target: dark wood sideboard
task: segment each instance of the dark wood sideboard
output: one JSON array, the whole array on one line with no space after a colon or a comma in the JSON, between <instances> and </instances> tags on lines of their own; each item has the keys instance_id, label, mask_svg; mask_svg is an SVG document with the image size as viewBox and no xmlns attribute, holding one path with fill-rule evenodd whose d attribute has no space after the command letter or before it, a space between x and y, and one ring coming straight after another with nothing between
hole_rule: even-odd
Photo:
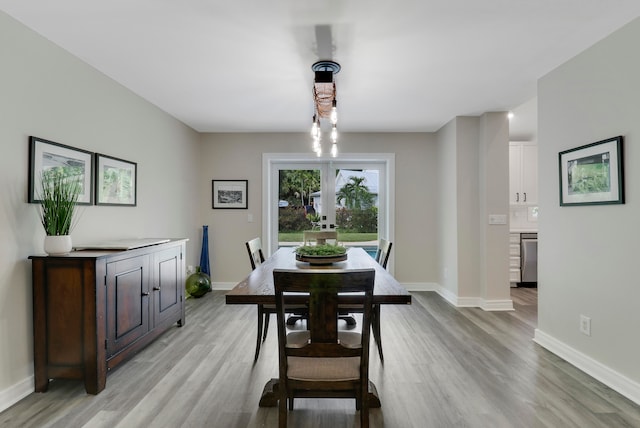
<instances>
[{"instance_id":1,"label":"dark wood sideboard","mask_svg":"<svg viewBox=\"0 0 640 428\"><path fill-rule=\"evenodd\" d=\"M105 389L107 372L140 350L176 323L181 327L185 322L184 298L186 239L173 239L168 242L129 250L90 250L74 251L64 256L31 256L32 265L34 341L35 392L45 392L48 388L49 380L59 378L83 380L87 393L96 394Z\"/></svg>"}]
</instances>

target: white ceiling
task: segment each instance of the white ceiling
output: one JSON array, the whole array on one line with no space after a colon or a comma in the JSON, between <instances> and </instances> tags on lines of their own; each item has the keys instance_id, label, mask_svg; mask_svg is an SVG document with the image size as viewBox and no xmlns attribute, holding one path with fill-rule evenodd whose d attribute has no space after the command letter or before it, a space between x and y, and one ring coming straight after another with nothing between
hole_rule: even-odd
<instances>
[{"instance_id":1,"label":"white ceiling","mask_svg":"<svg viewBox=\"0 0 640 428\"><path fill-rule=\"evenodd\" d=\"M0 0L0 9L183 122L200 132L297 132L309 130L313 109L312 99L313 63L318 59L315 32L317 25L329 25L333 41L333 59L343 67L336 77L341 132L395 132L434 131L456 116L511 110L535 97L537 79L639 15L640 0L201 0Z\"/></svg>"}]
</instances>

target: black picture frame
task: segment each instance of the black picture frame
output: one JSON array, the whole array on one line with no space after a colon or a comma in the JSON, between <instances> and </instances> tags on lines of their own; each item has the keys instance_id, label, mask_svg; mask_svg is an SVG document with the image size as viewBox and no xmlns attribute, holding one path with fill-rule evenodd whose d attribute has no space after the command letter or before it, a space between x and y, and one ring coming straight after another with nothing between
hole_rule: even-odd
<instances>
[{"instance_id":1,"label":"black picture frame","mask_svg":"<svg viewBox=\"0 0 640 428\"><path fill-rule=\"evenodd\" d=\"M247 198L248 196L248 180L212 180L212 209L248 209L248 204Z\"/></svg>"},{"instance_id":2,"label":"black picture frame","mask_svg":"<svg viewBox=\"0 0 640 428\"><path fill-rule=\"evenodd\" d=\"M69 171L71 175L75 175L79 177L81 192L78 198L77 205L93 205L93 177L94 153L34 136L29 136L29 164L28 187L28 203L38 203L42 202L39 196L42 192L41 183L41 177L48 169L60 168Z\"/></svg>"},{"instance_id":3,"label":"black picture frame","mask_svg":"<svg viewBox=\"0 0 640 428\"><path fill-rule=\"evenodd\" d=\"M95 153L95 181L96 205L121 206L137 206L137 163L103 154Z\"/></svg>"},{"instance_id":4,"label":"black picture frame","mask_svg":"<svg viewBox=\"0 0 640 428\"><path fill-rule=\"evenodd\" d=\"M560 180L559 188L560 206L602 205L609 204L624 204L623 136L617 136L560 152L559 157L559 170Z\"/></svg>"}]
</instances>

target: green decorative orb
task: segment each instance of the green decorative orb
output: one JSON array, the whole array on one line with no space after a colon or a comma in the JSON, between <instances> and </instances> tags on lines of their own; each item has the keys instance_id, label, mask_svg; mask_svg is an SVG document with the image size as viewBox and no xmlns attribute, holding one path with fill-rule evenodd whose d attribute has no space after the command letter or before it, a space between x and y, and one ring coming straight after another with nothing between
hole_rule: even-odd
<instances>
[{"instance_id":1,"label":"green decorative orb","mask_svg":"<svg viewBox=\"0 0 640 428\"><path fill-rule=\"evenodd\" d=\"M201 272L198 266L195 273L191 274L186 280L186 291L192 296L197 298L201 297L212 289L210 276L205 273Z\"/></svg>"}]
</instances>

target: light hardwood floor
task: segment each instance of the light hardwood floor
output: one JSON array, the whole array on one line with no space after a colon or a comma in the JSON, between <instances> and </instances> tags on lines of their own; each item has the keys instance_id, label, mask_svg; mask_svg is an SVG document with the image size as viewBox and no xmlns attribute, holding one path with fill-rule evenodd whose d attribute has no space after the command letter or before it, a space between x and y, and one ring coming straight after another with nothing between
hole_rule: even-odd
<instances>
[{"instance_id":1,"label":"light hardwood floor","mask_svg":"<svg viewBox=\"0 0 640 428\"><path fill-rule=\"evenodd\" d=\"M371 426L392 428L421 427L640 427L640 407L532 342L536 319L537 290L528 288L512 289L515 312L488 312L472 308L456 309L433 292L414 292L411 306L383 306L382 311L382 333L386 362L382 367L374 348L371 353L371 378L377 385L383 408L371 410ZM256 313L254 307L224 305L224 292L215 291L202 298L187 300L187 322L184 327L172 329L139 354L109 375L106 389L97 396L86 395L80 381L57 381L52 383L48 393L32 394L0 414L0 427L210 427L231 428L277 427L277 408L258 408L258 401L265 382L277 374L275 319L257 364L253 365ZM299 400L290 416L290 427L358 427L359 423L353 400Z\"/></svg>"}]
</instances>

